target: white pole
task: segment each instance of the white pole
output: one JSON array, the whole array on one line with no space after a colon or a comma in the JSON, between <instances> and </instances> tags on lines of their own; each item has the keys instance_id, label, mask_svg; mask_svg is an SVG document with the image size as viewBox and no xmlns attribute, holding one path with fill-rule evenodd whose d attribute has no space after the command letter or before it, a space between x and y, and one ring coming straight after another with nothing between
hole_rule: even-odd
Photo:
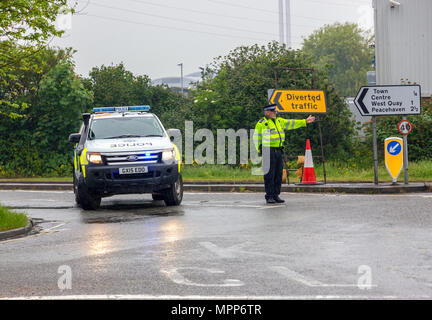
<instances>
[{"instance_id":1,"label":"white pole","mask_svg":"<svg viewBox=\"0 0 432 320\"><path fill-rule=\"evenodd\" d=\"M286 13L286 43L288 48L290 48L292 46L291 41L291 23L290 4L290 0L286 0L285 4L286 8L285 7Z\"/></svg>"},{"instance_id":2,"label":"white pole","mask_svg":"<svg viewBox=\"0 0 432 320\"><path fill-rule=\"evenodd\" d=\"M183 79L183 63L181 63L177 65L181 67L181 92L183 96L184 92Z\"/></svg>"},{"instance_id":3,"label":"white pole","mask_svg":"<svg viewBox=\"0 0 432 320\"><path fill-rule=\"evenodd\" d=\"M279 0L279 28L280 40L280 44L283 44L284 42L284 27L283 10L283 0Z\"/></svg>"}]
</instances>

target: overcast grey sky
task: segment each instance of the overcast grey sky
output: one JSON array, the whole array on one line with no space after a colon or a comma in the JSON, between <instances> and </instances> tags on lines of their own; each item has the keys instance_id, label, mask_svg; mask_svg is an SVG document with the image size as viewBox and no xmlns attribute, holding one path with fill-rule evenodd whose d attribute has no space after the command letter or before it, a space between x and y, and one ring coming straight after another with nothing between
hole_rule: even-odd
<instances>
[{"instance_id":1,"label":"overcast grey sky","mask_svg":"<svg viewBox=\"0 0 432 320\"><path fill-rule=\"evenodd\" d=\"M73 16L70 27L62 38L52 41L55 46L66 47L70 46L78 51L75 56L77 74L87 76L92 67L97 66L124 63L127 69L136 74L145 74L154 79L167 76L180 76L179 62L184 64L184 74L196 72L218 56L228 54L230 50L242 45L265 44L272 40L279 40L278 0L89 0L78 0L77 10L82 12ZM373 28L371 0L291 0L291 10L292 40L293 48L300 48L302 39L325 24L337 22L357 22L364 28Z\"/></svg>"}]
</instances>

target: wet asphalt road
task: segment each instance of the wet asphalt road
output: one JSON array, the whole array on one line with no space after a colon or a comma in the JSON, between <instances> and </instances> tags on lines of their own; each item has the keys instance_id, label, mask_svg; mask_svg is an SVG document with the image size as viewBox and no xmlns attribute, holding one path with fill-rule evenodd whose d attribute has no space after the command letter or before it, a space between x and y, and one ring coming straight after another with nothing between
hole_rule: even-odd
<instances>
[{"instance_id":1,"label":"wet asphalt road","mask_svg":"<svg viewBox=\"0 0 432 320\"><path fill-rule=\"evenodd\" d=\"M387 298L432 299L432 219L431 214L432 194L378 195L281 194L286 201L284 205L266 206L262 194L248 193L186 193L181 207L165 207L163 202L152 202L150 195L119 196L103 199L102 208L97 211L84 211L74 206L72 192L0 191L0 203L16 208L32 217L37 224L33 233L27 237L0 242L0 298L65 296L79 298L112 295L122 298L211 298L306 299L323 298L348 299Z\"/></svg>"}]
</instances>

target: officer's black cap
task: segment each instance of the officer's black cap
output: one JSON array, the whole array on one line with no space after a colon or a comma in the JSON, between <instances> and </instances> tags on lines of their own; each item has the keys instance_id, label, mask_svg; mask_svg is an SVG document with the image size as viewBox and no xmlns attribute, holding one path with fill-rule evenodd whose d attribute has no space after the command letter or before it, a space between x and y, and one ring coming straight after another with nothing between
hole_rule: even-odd
<instances>
[{"instance_id":1,"label":"officer's black cap","mask_svg":"<svg viewBox=\"0 0 432 320\"><path fill-rule=\"evenodd\" d=\"M272 105L268 105L264 107L264 111L276 111L276 106L278 105L274 104L270 104Z\"/></svg>"}]
</instances>

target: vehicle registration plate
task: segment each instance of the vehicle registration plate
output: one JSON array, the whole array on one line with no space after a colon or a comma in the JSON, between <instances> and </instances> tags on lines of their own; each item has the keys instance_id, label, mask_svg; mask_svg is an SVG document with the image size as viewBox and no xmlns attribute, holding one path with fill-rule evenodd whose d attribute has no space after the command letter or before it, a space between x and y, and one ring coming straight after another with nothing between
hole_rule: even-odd
<instances>
[{"instance_id":1,"label":"vehicle registration plate","mask_svg":"<svg viewBox=\"0 0 432 320\"><path fill-rule=\"evenodd\" d=\"M119 174L134 174L147 173L148 171L148 167L146 166L140 166L136 167L131 167L123 168L119 168Z\"/></svg>"}]
</instances>

